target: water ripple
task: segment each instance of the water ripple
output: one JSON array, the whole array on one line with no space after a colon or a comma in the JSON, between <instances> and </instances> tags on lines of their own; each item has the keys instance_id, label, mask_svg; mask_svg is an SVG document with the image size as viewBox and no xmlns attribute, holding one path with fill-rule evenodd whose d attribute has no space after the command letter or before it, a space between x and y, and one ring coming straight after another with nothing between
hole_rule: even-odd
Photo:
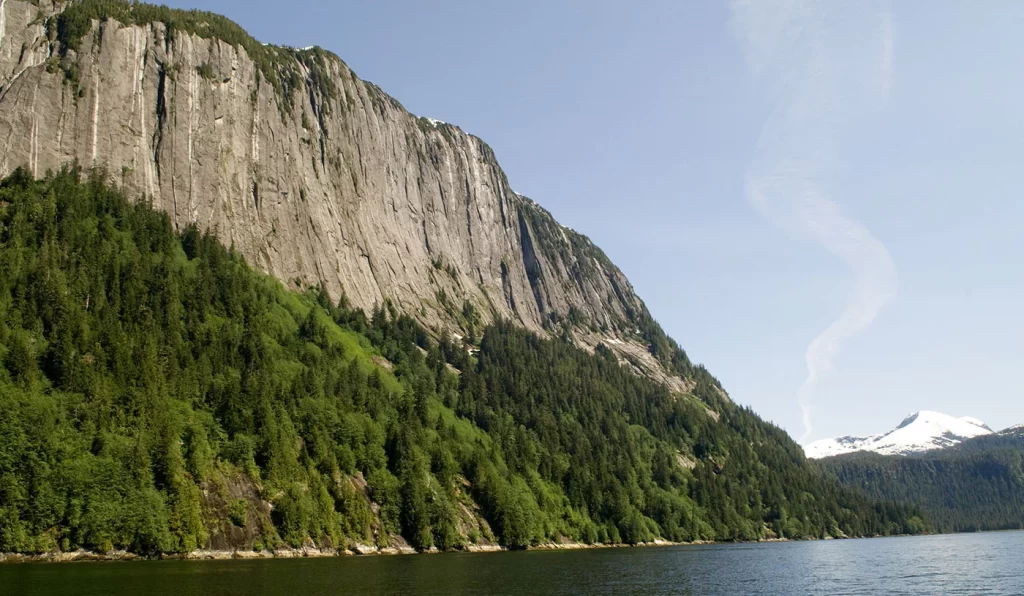
<instances>
[{"instance_id":1,"label":"water ripple","mask_svg":"<svg viewBox=\"0 0 1024 596\"><path fill-rule=\"evenodd\" d=\"M856 596L881 594L1024 595L1024 569L1020 557L1024 550L1024 532L767 544L717 545L580 551L426 555L401 557L199 562L180 561L90 564L42 564L0 565L0 594L46 595L50 594L179 596L263 594L297 596L356 594L593 595L718 594Z\"/></svg>"}]
</instances>

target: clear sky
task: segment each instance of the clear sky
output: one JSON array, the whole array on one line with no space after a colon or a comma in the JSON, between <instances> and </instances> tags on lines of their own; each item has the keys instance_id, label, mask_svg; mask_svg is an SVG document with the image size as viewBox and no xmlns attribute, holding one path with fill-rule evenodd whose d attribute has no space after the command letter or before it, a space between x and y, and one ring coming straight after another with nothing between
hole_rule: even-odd
<instances>
[{"instance_id":1,"label":"clear sky","mask_svg":"<svg viewBox=\"0 0 1024 596\"><path fill-rule=\"evenodd\" d=\"M561 222L588 235L621 267L667 331L720 379L734 398L803 439L886 431L913 410L928 409L980 418L996 429L1024 422L1024 177L1024 2L908 1L904 2L718 1L470 0L338 2L323 0L173 0L170 5L225 13L263 42L296 46L319 45L340 55L363 78L375 82L414 113L454 123L492 145L514 188L550 209Z\"/></svg>"}]
</instances>

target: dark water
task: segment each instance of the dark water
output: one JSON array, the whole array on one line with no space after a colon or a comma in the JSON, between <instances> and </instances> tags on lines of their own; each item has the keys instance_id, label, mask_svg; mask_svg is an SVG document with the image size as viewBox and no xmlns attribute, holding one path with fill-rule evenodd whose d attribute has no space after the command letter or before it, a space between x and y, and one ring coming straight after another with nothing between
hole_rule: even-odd
<instances>
[{"instance_id":1,"label":"dark water","mask_svg":"<svg viewBox=\"0 0 1024 596\"><path fill-rule=\"evenodd\" d=\"M568 551L251 561L191 561L0 565L0 594L45 594L189 596L198 595L284 594L302 596L337 594L645 594L972 594L1024 594L1024 531L908 538L739 545L724 545Z\"/></svg>"}]
</instances>

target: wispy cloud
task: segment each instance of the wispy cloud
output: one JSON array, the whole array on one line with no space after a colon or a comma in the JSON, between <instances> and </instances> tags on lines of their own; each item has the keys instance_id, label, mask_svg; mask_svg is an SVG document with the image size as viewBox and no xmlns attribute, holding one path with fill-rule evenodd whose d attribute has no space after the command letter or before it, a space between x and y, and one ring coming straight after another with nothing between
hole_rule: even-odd
<instances>
[{"instance_id":1,"label":"wispy cloud","mask_svg":"<svg viewBox=\"0 0 1024 596\"><path fill-rule=\"evenodd\" d=\"M750 70L768 85L776 105L759 138L755 159L747 171L746 190L749 200L764 215L794 234L807 235L843 261L854 274L854 288L843 314L809 344L806 354L807 377L797 394L803 417L803 442L813 433L813 408L820 380L832 369L834 359L843 342L868 327L897 290L897 272L886 248L864 225L847 215L833 198L829 181L839 164L839 126L850 118L858 86L866 85L878 90L883 100L887 99L893 86L893 33L891 12L884 8L870 36L880 41L880 50L837 60L834 49L838 35L836 23L847 25L815 0L737 0L732 3L733 24L739 40L744 46ZM848 80L852 73L866 72L870 80ZM858 62L869 67L863 71L850 67Z\"/></svg>"}]
</instances>

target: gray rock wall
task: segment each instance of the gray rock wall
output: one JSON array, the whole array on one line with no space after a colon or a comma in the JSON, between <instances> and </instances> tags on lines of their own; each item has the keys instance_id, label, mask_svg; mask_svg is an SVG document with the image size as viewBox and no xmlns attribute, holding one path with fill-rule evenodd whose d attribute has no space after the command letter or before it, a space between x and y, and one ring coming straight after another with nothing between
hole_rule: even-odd
<instances>
[{"instance_id":1,"label":"gray rock wall","mask_svg":"<svg viewBox=\"0 0 1024 596\"><path fill-rule=\"evenodd\" d=\"M457 329L464 300L473 304L484 323L502 317L539 332L571 319L574 336L586 347L608 338L646 372L683 388L681 381L664 376L636 333L634 319L644 307L623 275L584 237L561 226L533 202L514 193L488 145L456 127L416 118L372 84L359 80L340 59L319 50L267 49L299 69L298 87L288 95L292 104L260 75L260 68L241 46L178 31L169 35L163 23L127 26L114 20L96 21L75 49L63 48L46 20L61 8L47 1L1 0L0 11L0 175L24 165L38 176L73 160L86 167L101 166L129 193L148 196L179 228L194 223L213 230L243 253L249 262L293 286L323 282L335 298L343 291L354 305L369 309L387 299L437 331Z\"/></svg>"}]
</instances>

